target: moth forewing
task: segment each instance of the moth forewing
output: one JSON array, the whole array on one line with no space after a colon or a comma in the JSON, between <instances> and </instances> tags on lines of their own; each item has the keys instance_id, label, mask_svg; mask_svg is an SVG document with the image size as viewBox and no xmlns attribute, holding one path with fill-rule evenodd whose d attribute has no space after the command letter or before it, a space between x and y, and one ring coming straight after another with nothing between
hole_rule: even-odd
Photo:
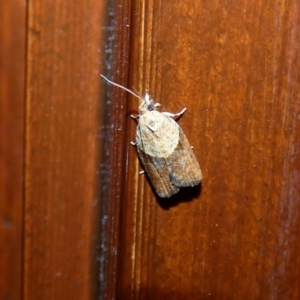
<instances>
[{"instance_id":1,"label":"moth forewing","mask_svg":"<svg viewBox=\"0 0 300 300\"><path fill-rule=\"evenodd\" d=\"M169 197L178 192L181 187L193 186L199 184L202 178L201 170L189 143L184 133L177 123L170 117L156 111L147 112L140 116L139 124L137 125L136 138L137 151L144 167L158 195L163 198ZM156 130L151 130L151 128L156 128Z\"/></svg>"},{"instance_id":2,"label":"moth forewing","mask_svg":"<svg viewBox=\"0 0 300 300\"><path fill-rule=\"evenodd\" d=\"M184 133L179 126L179 142L175 150L170 158L170 162L172 162L172 171L171 180L173 184L182 187L186 187L198 185L202 179L202 173L199 164L191 147Z\"/></svg>"}]
</instances>

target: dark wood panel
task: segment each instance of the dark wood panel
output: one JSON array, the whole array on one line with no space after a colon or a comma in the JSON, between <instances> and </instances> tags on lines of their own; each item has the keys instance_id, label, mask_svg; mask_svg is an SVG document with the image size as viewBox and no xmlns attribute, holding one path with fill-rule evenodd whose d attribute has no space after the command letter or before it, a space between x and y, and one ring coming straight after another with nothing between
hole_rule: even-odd
<instances>
[{"instance_id":1,"label":"dark wood panel","mask_svg":"<svg viewBox=\"0 0 300 300\"><path fill-rule=\"evenodd\" d=\"M99 191L99 133L100 117L105 113L103 100L100 96L100 59L102 51L102 27L104 20L104 3L100 1L84 1L75 3L71 1L41 1L37 0L28 2L28 52L26 125L26 179L24 287L25 299L91 299L97 296L98 290L99 263L96 258L98 238Z\"/></svg>"},{"instance_id":2,"label":"dark wood panel","mask_svg":"<svg viewBox=\"0 0 300 300\"><path fill-rule=\"evenodd\" d=\"M23 135L24 129L24 98L25 50L25 5L24 1L14 0L12 1L1 1L0 6L0 115L0 271L0 299L21 299L22 275L22 217L23 189L24 139Z\"/></svg>"},{"instance_id":3,"label":"dark wood panel","mask_svg":"<svg viewBox=\"0 0 300 300\"><path fill-rule=\"evenodd\" d=\"M157 199L146 177L138 175L139 166L135 149L124 146L128 151L128 174L123 182L125 189L122 210L121 236L118 285L118 299L298 299L300 295L299 261L298 254L300 250L299 221L300 160L299 151L300 136L299 75L299 42L300 38L299 15L300 3L295 0L283 2L277 1L270 6L266 1L240 1L227 3L216 1L157 1L135 2L132 14L130 56L130 82L140 93L150 87L154 99L163 105L162 110L176 112L185 106L188 110L179 122L193 146L203 170L203 180L200 193L195 190L186 190L169 200ZM128 141L134 138L135 123L128 120L129 128ZM131 109L138 107L130 97Z\"/></svg>"}]
</instances>

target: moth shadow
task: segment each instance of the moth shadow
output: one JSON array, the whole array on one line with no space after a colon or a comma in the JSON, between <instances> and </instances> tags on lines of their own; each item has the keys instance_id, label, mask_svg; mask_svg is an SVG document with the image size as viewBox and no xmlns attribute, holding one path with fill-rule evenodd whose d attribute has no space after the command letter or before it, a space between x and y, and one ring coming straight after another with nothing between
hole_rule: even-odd
<instances>
[{"instance_id":1,"label":"moth shadow","mask_svg":"<svg viewBox=\"0 0 300 300\"><path fill-rule=\"evenodd\" d=\"M198 198L201 193L202 187L201 182L199 185L192 187L187 187L181 188L179 192L169 198L163 198L159 197L156 193L156 198L157 202L160 206L162 209L167 210L178 205L178 204L186 202L190 202L197 198Z\"/></svg>"}]
</instances>

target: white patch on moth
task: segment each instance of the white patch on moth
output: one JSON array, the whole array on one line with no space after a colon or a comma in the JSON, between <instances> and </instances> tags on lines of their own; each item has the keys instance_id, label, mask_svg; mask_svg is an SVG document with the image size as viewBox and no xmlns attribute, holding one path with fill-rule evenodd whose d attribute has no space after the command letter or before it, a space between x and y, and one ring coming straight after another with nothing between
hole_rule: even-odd
<instances>
[{"instance_id":1,"label":"white patch on moth","mask_svg":"<svg viewBox=\"0 0 300 300\"><path fill-rule=\"evenodd\" d=\"M167 116L157 111L149 111L140 116L138 125L139 129L139 133L136 137L136 145L143 145L143 151L147 154L154 157L162 157L167 158L173 153L177 146L179 141L179 126L174 120ZM151 131L148 131L150 127Z\"/></svg>"}]
</instances>

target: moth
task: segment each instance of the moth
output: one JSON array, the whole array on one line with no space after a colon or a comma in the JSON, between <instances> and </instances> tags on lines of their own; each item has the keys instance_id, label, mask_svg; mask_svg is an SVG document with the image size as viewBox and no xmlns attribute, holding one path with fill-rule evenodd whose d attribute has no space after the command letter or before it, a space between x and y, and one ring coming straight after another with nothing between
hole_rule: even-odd
<instances>
[{"instance_id":1,"label":"moth","mask_svg":"<svg viewBox=\"0 0 300 300\"><path fill-rule=\"evenodd\" d=\"M149 92L147 90L144 97L120 85L113 82L102 75L101 76L110 83L130 93L139 99L139 112L138 116L130 116L137 120L136 135L136 142L131 142L132 145L136 146L140 160L158 196L162 198L168 198L175 194L183 187L191 187L199 184L202 179L202 173L198 162L191 147L189 142L181 128L173 118L183 115L187 108L182 109L179 113L162 112L156 111L160 104L153 101Z\"/></svg>"}]
</instances>

